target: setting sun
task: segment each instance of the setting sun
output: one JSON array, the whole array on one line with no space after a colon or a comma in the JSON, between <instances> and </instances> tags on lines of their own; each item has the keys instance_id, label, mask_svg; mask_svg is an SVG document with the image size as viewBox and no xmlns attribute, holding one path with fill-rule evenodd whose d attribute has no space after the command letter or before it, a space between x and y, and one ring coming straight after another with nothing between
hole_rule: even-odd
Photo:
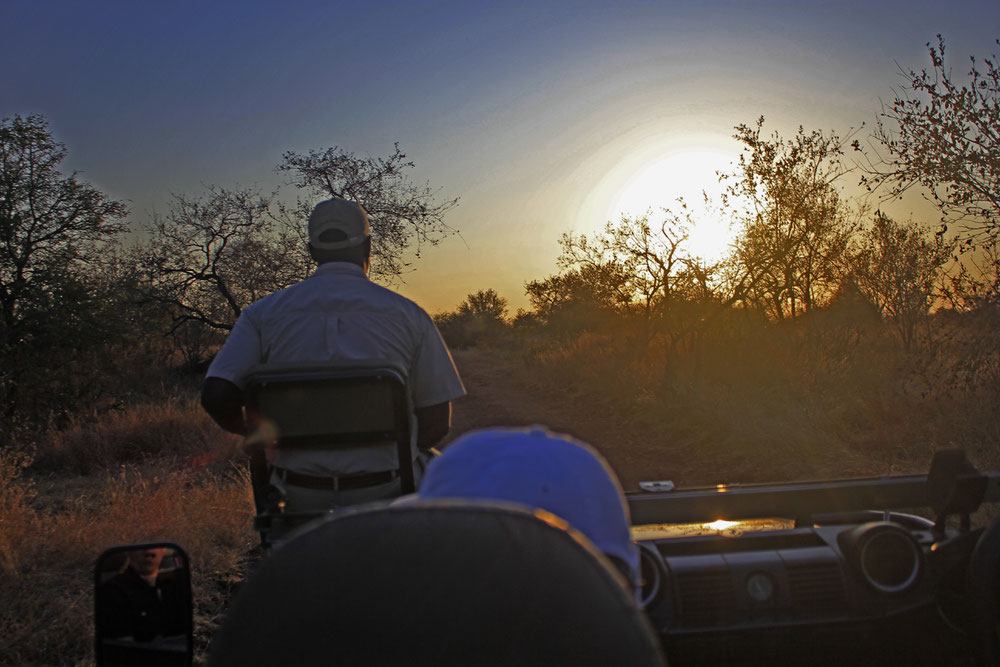
<instances>
[{"instance_id":1,"label":"setting sun","mask_svg":"<svg viewBox=\"0 0 1000 667\"><path fill-rule=\"evenodd\" d=\"M636 215L648 210L655 212L662 208L679 209L678 199L682 198L688 205L695 223L690 231L689 248L691 253L708 261L716 261L725 255L732 240L731 230L725 221L709 216L703 203L703 193L716 200L722 189L715 172L728 168L729 157L712 151L687 151L663 157L637 169L623 187L614 206L616 217L623 215Z\"/></svg>"},{"instance_id":2,"label":"setting sun","mask_svg":"<svg viewBox=\"0 0 1000 667\"><path fill-rule=\"evenodd\" d=\"M615 204L616 212L630 214L650 208L671 207L680 197L690 204L698 203L702 198L702 190L715 197L720 190L715 172L725 167L727 161L725 157L717 153L705 151L691 151L668 155L642 165L627 178Z\"/></svg>"},{"instance_id":3,"label":"setting sun","mask_svg":"<svg viewBox=\"0 0 1000 667\"><path fill-rule=\"evenodd\" d=\"M733 233L726 221L710 214L711 208L704 203L704 194L716 204L722 191L717 172L730 170L736 154L714 146L720 142L714 137L696 137L697 141L653 141L646 139L644 145L610 169L592 195L589 213L603 223L617 220L624 216L639 216L648 212L655 217L665 208L680 212L679 198L686 203L693 222L688 243L688 252L709 262L718 260L725 256L733 239Z\"/></svg>"}]
</instances>

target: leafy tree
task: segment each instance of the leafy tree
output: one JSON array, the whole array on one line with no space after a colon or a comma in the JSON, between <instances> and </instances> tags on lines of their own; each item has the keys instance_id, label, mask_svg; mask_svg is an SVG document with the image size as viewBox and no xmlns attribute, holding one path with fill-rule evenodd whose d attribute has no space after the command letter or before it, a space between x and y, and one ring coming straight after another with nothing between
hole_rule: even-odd
<instances>
[{"instance_id":1,"label":"leafy tree","mask_svg":"<svg viewBox=\"0 0 1000 667\"><path fill-rule=\"evenodd\" d=\"M507 316L508 303L507 299L501 296L494 289L486 289L469 294L465 300L458 306L457 314L472 318L495 322L501 324L505 323Z\"/></svg>"},{"instance_id":2,"label":"leafy tree","mask_svg":"<svg viewBox=\"0 0 1000 667\"><path fill-rule=\"evenodd\" d=\"M776 133L767 138L761 136L764 119L760 117L754 126L738 125L734 137L745 146L735 173L722 176L729 185L722 204L731 208L739 201L745 205L742 233L737 240L733 259L734 273L740 275L735 299L763 309L774 318L781 319L807 311L832 294L842 279L845 254L851 230L845 205L836 188L836 183L848 170L841 162L843 140L837 135L814 131L807 134L801 126L792 139L784 139Z\"/></svg>"},{"instance_id":3,"label":"leafy tree","mask_svg":"<svg viewBox=\"0 0 1000 667\"><path fill-rule=\"evenodd\" d=\"M78 179L76 174L65 175L59 170L67 148L53 138L46 120L42 116L14 117L0 121L0 399L5 417L0 426L0 441L16 416L17 420L40 421L66 412L93 394L97 363L94 355L119 333L112 294L92 278L98 267L103 245L124 229L125 204L108 199L102 192Z\"/></svg>"},{"instance_id":4,"label":"leafy tree","mask_svg":"<svg viewBox=\"0 0 1000 667\"><path fill-rule=\"evenodd\" d=\"M458 347L474 345L484 340L495 338L507 327L507 313L508 301L491 288L469 294L454 312L438 314L434 319L443 336L449 344Z\"/></svg>"},{"instance_id":5,"label":"leafy tree","mask_svg":"<svg viewBox=\"0 0 1000 667\"><path fill-rule=\"evenodd\" d=\"M397 143L392 154L387 157L359 157L336 147L320 151L312 150L305 154L287 151L277 169L290 175L292 184L323 197L342 197L362 203L369 215L372 231L372 257L371 276L390 281L398 277L408 265L407 254L415 246L416 257L424 243L435 244L444 236L453 231L444 221L445 215L457 205L458 198L438 202L435 198L436 192L427 185L418 185L411 182L405 173L415 165L401 152Z\"/></svg>"},{"instance_id":6,"label":"leafy tree","mask_svg":"<svg viewBox=\"0 0 1000 667\"><path fill-rule=\"evenodd\" d=\"M984 58L981 68L973 56L967 83L961 83L945 65L945 41L938 34L937 45L927 44L932 69L900 72L908 82L883 109L874 136L888 154L887 159L869 162L862 181L872 189L885 186L887 196L896 197L916 186L923 186L926 196L937 205L942 215L942 233L952 224L959 228L958 240L967 248L984 245L995 246L1000 235L1000 78L996 57Z\"/></svg>"},{"instance_id":7,"label":"leafy tree","mask_svg":"<svg viewBox=\"0 0 1000 667\"><path fill-rule=\"evenodd\" d=\"M603 310L610 311L618 309L628 302L628 292L622 287L628 283L628 276L621 271L621 267L611 264L599 264L582 266L544 279L530 281L525 284L525 291L534 310L542 317L550 317L553 313L571 306L599 311Z\"/></svg>"},{"instance_id":8,"label":"leafy tree","mask_svg":"<svg viewBox=\"0 0 1000 667\"><path fill-rule=\"evenodd\" d=\"M702 318L704 305L719 302L718 266L706 263L691 254L688 248L689 230L694 223L685 201L679 200L680 210L662 208L658 221L653 222L650 213L632 217L625 216L617 223L608 223L602 234L591 237L564 235L562 239L563 253L558 260L561 266L574 268L562 277L564 285L575 286L576 281L603 287L605 309L638 316L636 323L647 344L665 332L671 345L688 335ZM529 294L542 285L528 284ZM585 315L577 305L575 316Z\"/></svg>"},{"instance_id":9,"label":"leafy tree","mask_svg":"<svg viewBox=\"0 0 1000 667\"><path fill-rule=\"evenodd\" d=\"M914 340L917 326L928 314L944 265L951 256L952 248L938 236L932 238L916 223L899 223L878 212L872 226L862 235L860 246L852 260L852 275L859 289L883 316L890 319L905 347L909 348Z\"/></svg>"},{"instance_id":10,"label":"leafy tree","mask_svg":"<svg viewBox=\"0 0 1000 667\"><path fill-rule=\"evenodd\" d=\"M71 320L82 304L76 291L87 264L96 258L99 245L124 229L121 221L128 211L123 203L111 200L95 188L78 180L76 174L63 175L58 168L66 155L65 146L54 139L45 118L36 115L25 117L16 116L0 121L0 346L7 351L23 342L28 329L55 309Z\"/></svg>"},{"instance_id":11,"label":"leafy tree","mask_svg":"<svg viewBox=\"0 0 1000 667\"><path fill-rule=\"evenodd\" d=\"M541 324L552 333L567 335L603 327L612 322L627 305L621 304L622 286L629 280L618 265L605 264L597 266L583 266L541 279L525 282L525 292L533 309L530 314L520 312L514 323L523 326L528 323Z\"/></svg>"},{"instance_id":12,"label":"leafy tree","mask_svg":"<svg viewBox=\"0 0 1000 667\"><path fill-rule=\"evenodd\" d=\"M543 318L550 314L558 307L571 299L572 290L565 275L554 275L547 278L528 281L524 284L526 294L532 307L534 313Z\"/></svg>"}]
</instances>

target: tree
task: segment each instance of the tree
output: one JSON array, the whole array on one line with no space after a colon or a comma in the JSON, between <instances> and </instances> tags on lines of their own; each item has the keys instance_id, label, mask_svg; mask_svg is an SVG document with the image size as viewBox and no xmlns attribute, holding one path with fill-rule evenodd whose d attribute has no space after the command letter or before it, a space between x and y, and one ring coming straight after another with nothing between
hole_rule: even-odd
<instances>
[{"instance_id":1,"label":"tree","mask_svg":"<svg viewBox=\"0 0 1000 667\"><path fill-rule=\"evenodd\" d=\"M76 173L66 176L58 170L66 155L66 147L54 139L44 118L34 115L26 117L16 116L0 121L0 347L9 350L24 341L31 320L66 307L73 313L82 304L75 288L69 289L83 274L86 265L96 257L99 244L125 229L121 222L128 211L123 203L111 200L95 188L78 180Z\"/></svg>"},{"instance_id":2,"label":"tree","mask_svg":"<svg viewBox=\"0 0 1000 667\"><path fill-rule=\"evenodd\" d=\"M732 207L736 201L745 203L743 230L736 242L731 272L740 275L738 300L760 308L776 319L791 317L807 311L832 294L842 279L845 253L851 230L846 211L835 184L848 170L841 162L843 140L839 136L816 131L806 134L801 126L793 139L784 139L776 133L762 139L763 116L754 126L738 125L734 137L745 145L735 173L721 176L729 185L723 200L724 206Z\"/></svg>"},{"instance_id":3,"label":"tree","mask_svg":"<svg viewBox=\"0 0 1000 667\"><path fill-rule=\"evenodd\" d=\"M66 147L53 138L46 120L40 116L16 117L0 120L0 400L5 418L0 426L0 441L15 421L45 420L65 413L91 396L98 366L93 357L117 334L115 306L109 292L95 279L103 245L124 229L125 204L108 199L102 192L78 179L76 173L64 175L59 168L66 155Z\"/></svg>"},{"instance_id":4,"label":"tree","mask_svg":"<svg viewBox=\"0 0 1000 667\"><path fill-rule=\"evenodd\" d=\"M879 212L875 217L873 224L863 235L858 249L852 260L852 275L859 289L883 316L889 318L907 349L913 344L918 323L928 315L944 264L951 258L952 247L939 236L928 238L928 233L915 223L898 223Z\"/></svg>"},{"instance_id":5,"label":"tree","mask_svg":"<svg viewBox=\"0 0 1000 667\"><path fill-rule=\"evenodd\" d=\"M408 265L407 254L414 245L416 257L424 243L436 244L443 236L453 231L444 221L445 214L457 205L458 198L438 202L430 185L416 185L407 178L406 171L414 167L396 143L392 154L385 158L359 157L335 147L320 151L311 150L306 155L287 151L277 169L290 175L292 185L307 189L320 196L345 198L360 202L369 214L372 232L372 276L390 281L398 277Z\"/></svg>"},{"instance_id":6,"label":"tree","mask_svg":"<svg viewBox=\"0 0 1000 667\"><path fill-rule=\"evenodd\" d=\"M960 257L962 261L956 263L945 277L941 286L942 297L952 309L962 312L978 311L991 307L994 311L1000 297L1000 245L982 247L979 257L967 255Z\"/></svg>"},{"instance_id":7,"label":"tree","mask_svg":"<svg viewBox=\"0 0 1000 667\"><path fill-rule=\"evenodd\" d=\"M682 213L678 215L669 209L662 209L663 217L657 226L650 223L649 214L633 217L623 216L617 224L607 223L603 234L589 238L585 235L564 234L560 242L564 250L558 261L561 266L568 268L574 267L596 271L603 269L605 274L615 276L617 280L604 282L611 287L612 303L623 309L636 302L648 319L657 307L676 299L689 298L696 281L692 270L700 266L688 253L686 248L691 222L686 205L681 201Z\"/></svg>"},{"instance_id":8,"label":"tree","mask_svg":"<svg viewBox=\"0 0 1000 667\"><path fill-rule=\"evenodd\" d=\"M611 311L620 309L630 302L630 292L624 288L629 279L617 264L601 264L585 265L539 280L528 281L525 285L525 291L534 310L543 318L547 318L559 311L570 307L592 311Z\"/></svg>"},{"instance_id":9,"label":"tree","mask_svg":"<svg viewBox=\"0 0 1000 667\"><path fill-rule=\"evenodd\" d=\"M491 288L469 294L454 312L438 314L434 319L445 340L452 346L459 347L478 344L482 340L494 338L507 327L507 315L508 301Z\"/></svg>"},{"instance_id":10,"label":"tree","mask_svg":"<svg viewBox=\"0 0 1000 667\"><path fill-rule=\"evenodd\" d=\"M506 321L508 305L507 299L501 296L494 289L486 289L469 294L465 300L460 304L457 311L459 315L495 322L502 324Z\"/></svg>"},{"instance_id":11,"label":"tree","mask_svg":"<svg viewBox=\"0 0 1000 667\"><path fill-rule=\"evenodd\" d=\"M166 216L155 220L150 240L142 246L140 263L146 276L139 296L143 302L159 304L167 308L172 321L169 333L184 341L192 353L205 350L197 341L207 342L205 328L221 332L229 331L244 307L270 293L288 286L309 276L312 266L302 234L303 222L283 215L273 207L273 198L252 190L210 187L205 195L198 197L175 195Z\"/></svg>"},{"instance_id":12,"label":"tree","mask_svg":"<svg viewBox=\"0 0 1000 667\"><path fill-rule=\"evenodd\" d=\"M926 195L940 209L943 233L951 224L959 227L958 240L968 249L982 244L996 246L1000 234L1000 76L996 56L984 59L982 71L973 56L967 85L960 83L945 65L945 41L939 34L936 45L926 44L931 61L931 69L900 71L908 82L888 105L884 105L874 137L888 153L888 159L869 161L862 182L872 190L885 185L887 197L897 197L915 186L923 186Z\"/></svg>"},{"instance_id":13,"label":"tree","mask_svg":"<svg viewBox=\"0 0 1000 667\"><path fill-rule=\"evenodd\" d=\"M140 299L166 307L173 321L169 333L191 362L197 364L219 332L229 331L243 308L259 298L306 278L314 268L306 246L305 225L311 206L302 200L289 208L277 202L275 196L248 189L209 187L207 193L198 197L175 195L166 216L154 220L150 241L145 244L142 263L147 277ZM414 242L434 241L447 229L442 220L444 213L455 205L455 200L434 204L431 189L416 187L402 173L413 166L398 149L388 158L359 158L334 148L304 155L288 152L278 170L293 174L292 183L322 195L344 197L360 202L369 211L372 227L372 276L390 279L402 272L404 251Z\"/></svg>"}]
</instances>

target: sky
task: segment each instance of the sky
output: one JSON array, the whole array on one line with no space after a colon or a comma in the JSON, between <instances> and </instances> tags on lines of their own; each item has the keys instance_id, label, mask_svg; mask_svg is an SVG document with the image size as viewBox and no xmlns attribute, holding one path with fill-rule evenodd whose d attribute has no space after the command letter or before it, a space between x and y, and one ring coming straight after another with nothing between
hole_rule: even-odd
<instances>
[{"instance_id":1,"label":"sky","mask_svg":"<svg viewBox=\"0 0 1000 667\"><path fill-rule=\"evenodd\" d=\"M1000 53L1000 1L770 2L765 1L479 2L254 2L3 0L0 4L0 118L43 113L69 152L65 166L112 197L129 201L131 226L138 229L168 208L172 193L197 196L209 185L280 190L287 199L297 194L274 169L284 152L339 147L359 155L388 156L396 142L416 165L409 177L438 189L440 199L460 198L445 220L458 233L421 252L397 289L433 313L453 309L470 293L491 287L509 300L513 309L527 306L523 284L555 273L561 234L592 233L623 214L635 214L714 187L715 171L730 168L740 152L732 128L765 116L765 131L792 135L798 127L845 133L866 123L865 137L906 70L929 67L925 44L945 36L948 61L957 73L968 70L968 57ZM706 224L693 235L704 255L725 251L726 231ZM919 207L901 217L929 215Z\"/></svg>"}]
</instances>

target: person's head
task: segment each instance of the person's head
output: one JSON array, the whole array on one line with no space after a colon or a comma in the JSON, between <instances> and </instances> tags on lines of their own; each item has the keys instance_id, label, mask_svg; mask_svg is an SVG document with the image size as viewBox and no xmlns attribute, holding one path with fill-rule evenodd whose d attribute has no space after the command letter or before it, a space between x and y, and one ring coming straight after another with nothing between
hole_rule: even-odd
<instances>
[{"instance_id":1,"label":"person's head","mask_svg":"<svg viewBox=\"0 0 1000 667\"><path fill-rule=\"evenodd\" d=\"M155 577L159 571L160 565L166 553L166 548L152 548L146 549L135 550L127 552L129 565L136 573L143 577L148 578Z\"/></svg>"},{"instance_id":2,"label":"person's head","mask_svg":"<svg viewBox=\"0 0 1000 667\"><path fill-rule=\"evenodd\" d=\"M566 435L552 433L541 426L527 429L486 429L467 433L450 445L441 456L431 462L418 490L420 499L462 498L506 501L545 510L562 518L586 537L618 567L634 587L638 586L640 578L638 550L631 537L631 526L625 497L617 478L603 457L593 448Z\"/></svg>"},{"instance_id":3,"label":"person's head","mask_svg":"<svg viewBox=\"0 0 1000 667\"><path fill-rule=\"evenodd\" d=\"M370 261L371 246L370 227L367 213L360 204L340 198L335 198L323 201L316 205L308 219L309 250L312 257L319 264L330 262L350 262L358 265L367 271Z\"/></svg>"}]
</instances>

